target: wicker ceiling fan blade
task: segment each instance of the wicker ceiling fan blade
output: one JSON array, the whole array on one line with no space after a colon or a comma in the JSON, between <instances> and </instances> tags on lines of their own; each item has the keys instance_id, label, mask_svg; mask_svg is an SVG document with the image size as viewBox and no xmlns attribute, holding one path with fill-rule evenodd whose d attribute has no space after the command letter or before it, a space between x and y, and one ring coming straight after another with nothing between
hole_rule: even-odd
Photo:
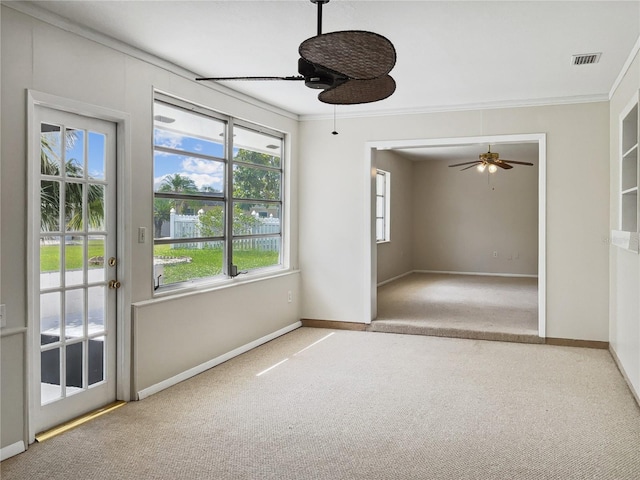
<instances>
[{"instance_id":1,"label":"wicker ceiling fan blade","mask_svg":"<svg viewBox=\"0 0 640 480\"><path fill-rule=\"evenodd\" d=\"M304 59L313 64L353 79L364 80L370 80L386 75L394 67L396 60L396 52L392 43L384 36L369 31L350 30L352 31L340 31L317 35L306 40L299 46L299 53Z\"/></svg>"},{"instance_id":2,"label":"wicker ceiling fan blade","mask_svg":"<svg viewBox=\"0 0 640 480\"><path fill-rule=\"evenodd\" d=\"M349 105L374 102L387 98L395 92L396 86L394 79L388 74L396 64L396 53L394 45L384 36L372 32L359 30L347 30L322 34L322 7L331 0L309 0L318 7L318 24L317 35L302 42L299 47L298 76L246 76L224 77L199 77L196 81L239 81L266 80L304 81L307 87L323 91L318 95L319 100L325 103L337 105Z\"/></svg>"},{"instance_id":3,"label":"wicker ceiling fan blade","mask_svg":"<svg viewBox=\"0 0 640 480\"><path fill-rule=\"evenodd\" d=\"M318 95L318 99L325 103L339 105L349 105L367 103L379 101L388 97L394 93L396 86L394 79L388 74L378 78L366 80L359 80L357 79L349 80L336 86L323 91Z\"/></svg>"}]
</instances>

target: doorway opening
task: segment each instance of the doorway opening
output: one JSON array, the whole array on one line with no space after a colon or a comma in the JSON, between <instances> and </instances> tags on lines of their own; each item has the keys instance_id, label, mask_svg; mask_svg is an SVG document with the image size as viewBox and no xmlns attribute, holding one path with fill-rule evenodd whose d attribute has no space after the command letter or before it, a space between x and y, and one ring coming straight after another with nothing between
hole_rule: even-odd
<instances>
[{"instance_id":1,"label":"doorway opening","mask_svg":"<svg viewBox=\"0 0 640 480\"><path fill-rule=\"evenodd\" d=\"M542 343L546 335L545 303L546 293L545 247L546 229L546 134L525 134L416 140L373 142L367 144L366 166L367 190L371 195L367 220L367 279L366 304L370 306L365 319L371 330ZM381 243L376 241L376 169L391 170L391 203L391 241ZM476 171L474 160L489 147L502 158L535 164L519 165L492 173ZM452 169L448 165L470 162Z\"/></svg>"}]
</instances>

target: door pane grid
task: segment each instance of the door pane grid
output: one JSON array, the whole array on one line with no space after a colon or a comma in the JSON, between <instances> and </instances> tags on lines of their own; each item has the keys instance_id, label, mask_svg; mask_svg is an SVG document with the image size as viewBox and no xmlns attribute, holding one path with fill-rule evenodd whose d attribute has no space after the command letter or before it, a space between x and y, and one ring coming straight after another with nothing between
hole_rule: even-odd
<instances>
[{"instance_id":1,"label":"door pane grid","mask_svg":"<svg viewBox=\"0 0 640 480\"><path fill-rule=\"evenodd\" d=\"M107 235L105 230L106 198L108 186L106 167L105 135L81 129L43 123L41 127L41 232L40 236L41 384L41 405L62 399L105 381L106 350L104 346L107 333L105 327L107 296L105 262Z\"/></svg>"}]
</instances>

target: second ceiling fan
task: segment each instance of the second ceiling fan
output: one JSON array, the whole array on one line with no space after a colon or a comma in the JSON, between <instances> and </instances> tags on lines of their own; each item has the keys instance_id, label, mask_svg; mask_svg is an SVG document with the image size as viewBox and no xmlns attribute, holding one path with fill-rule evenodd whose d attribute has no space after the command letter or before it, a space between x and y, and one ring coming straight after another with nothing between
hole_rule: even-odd
<instances>
[{"instance_id":1,"label":"second ceiling fan","mask_svg":"<svg viewBox=\"0 0 640 480\"><path fill-rule=\"evenodd\" d=\"M396 63L396 54L394 46L386 37L372 32L357 30L340 31L322 34L322 6L330 0L309 0L317 5L318 16L317 35L306 40L299 46L298 75L281 77L263 76L228 77L206 77L196 78L197 81L264 80L304 81L307 87L322 90L317 98L324 103L338 105L348 105L374 102L385 99L394 93L396 86L394 79L388 74Z\"/></svg>"},{"instance_id":2,"label":"second ceiling fan","mask_svg":"<svg viewBox=\"0 0 640 480\"><path fill-rule=\"evenodd\" d=\"M480 154L478 160L460 163L449 165L449 167L453 167L466 166L460 170L463 171L475 167L483 173L487 168L490 173L493 173L497 171L498 167L504 169L509 169L513 168L513 164L530 166L534 163L511 160L501 159L499 157L499 153L490 151L490 145L487 153Z\"/></svg>"}]
</instances>

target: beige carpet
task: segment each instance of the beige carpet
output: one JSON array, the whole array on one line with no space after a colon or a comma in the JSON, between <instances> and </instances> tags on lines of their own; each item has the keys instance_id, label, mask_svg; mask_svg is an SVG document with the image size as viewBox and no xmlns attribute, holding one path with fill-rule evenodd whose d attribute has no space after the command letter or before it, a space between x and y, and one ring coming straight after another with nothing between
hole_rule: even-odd
<instances>
[{"instance_id":1,"label":"beige carpet","mask_svg":"<svg viewBox=\"0 0 640 480\"><path fill-rule=\"evenodd\" d=\"M545 342L538 335L538 296L537 279L529 278L423 273L414 273L378 288L378 315L370 327L370 331L431 335L452 337L537 343Z\"/></svg>"},{"instance_id":2,"label":"beige carpet","mask_svg":"<svg viewBox=\"0 0 640 480\"><path fill-rule=\"evenodd\" d=\"M67 433L38 445L0 465L2 480L90 479L327 479L401 479L636 480L640 478L640 410L606 350L602 350L418 336L302 328L140 402L134 402Z\"/></svg>"}]
</instances>

